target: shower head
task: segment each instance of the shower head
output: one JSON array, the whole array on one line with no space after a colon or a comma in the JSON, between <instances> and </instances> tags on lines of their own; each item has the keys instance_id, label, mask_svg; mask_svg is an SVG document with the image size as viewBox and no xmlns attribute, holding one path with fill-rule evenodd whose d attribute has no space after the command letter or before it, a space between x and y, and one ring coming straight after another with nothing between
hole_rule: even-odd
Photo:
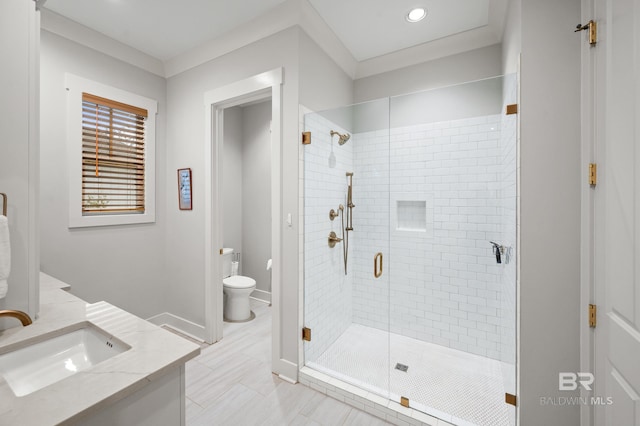
<instances>
[{"instance_id":1,"label":"shower head","mask_svg":"<svg viewBox=\"0 0 640 426\"><path fill-rule=\"evenodd\" d=\"M349 140L351 135L349 133L341 134L338 132L331 130L330 133L331 136L338 135L339 139L338 143L340 144L338 145L343 145Z\"/></svg>"}]
</instances>

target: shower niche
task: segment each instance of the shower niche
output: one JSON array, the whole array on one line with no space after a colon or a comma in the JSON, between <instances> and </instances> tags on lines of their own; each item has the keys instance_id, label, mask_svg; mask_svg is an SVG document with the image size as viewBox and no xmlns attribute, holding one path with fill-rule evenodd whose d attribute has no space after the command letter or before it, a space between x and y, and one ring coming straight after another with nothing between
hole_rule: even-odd
<instances>
[{"instance_id":1,"label":"shower niche","mask_svg":"<svg viewBox=\"0 0 640 426\"><path fill-rule=\"evenodd\" d=\"M415 201L399 200L396 204L396 209L397 221L396 230L405 231L413 231L426 232L427 223L426 218L426 201Z\"/></svg>"},{"instance_id":2,"label":"shower niche","mask_svg":"<svg viewBox=\"0 0 640 426\"><path fill-rule=\"evenodd\" d=\"M506 426L515 424L515 407L505 403L505 394L515 394L516 348L516 262L497 264L489 241L516 241L516 115L505 115L505 105L516 103L516 76L510 75L304 115L304 130L313 134L313 143L304 146L304 264L304 326L313 330L313 340L304 342L304 364L301 377L311 370L359 389L355 394L370 396L372 401L390 400L389 406L401 405L452 424ZM344 229L338 217L350 204L348 260L340 248L327 246L327 235L333 233L341 240ZM337 219L329 221L328 212L333 209Z\"/></svg>"},{"instance_id":3,"label":"shower niche","mask_svg":"<svg viewBox=\"0 0 640 426\"><path fill-rule=\"evenodd\" d=\"M390 219L391 232L409 232L424 233L425 237L433 234L433 198L432 194L398 193L396 194L390 194L392 209Z\"/></svg>"}]
</instances>

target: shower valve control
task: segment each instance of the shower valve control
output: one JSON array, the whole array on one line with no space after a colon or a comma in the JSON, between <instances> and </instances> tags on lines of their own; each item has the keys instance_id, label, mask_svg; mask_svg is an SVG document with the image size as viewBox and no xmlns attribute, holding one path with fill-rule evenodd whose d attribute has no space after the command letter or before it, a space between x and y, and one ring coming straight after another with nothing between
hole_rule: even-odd
<instances>
[{"instance_id":1,"label":"shower valve control","mask_svg":"<svg viewBox=\"0 0 640 426\"><path fill-rule=\"evenodd\" d=\"M336 244L342 241L344 239L337 237L336 233L332 231L333 232L330 232L328 239L328 244L330 248L334 248Z\"/></svg>"}]
</instances>

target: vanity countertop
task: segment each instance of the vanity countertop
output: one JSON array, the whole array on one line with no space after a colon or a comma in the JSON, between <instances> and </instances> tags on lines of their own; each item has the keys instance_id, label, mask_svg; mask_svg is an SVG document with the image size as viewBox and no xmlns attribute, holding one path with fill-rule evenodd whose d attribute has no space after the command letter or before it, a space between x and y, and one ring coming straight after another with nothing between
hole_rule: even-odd
<instances>
[{"instance_id":1,"label":"vanity countertop","mask_svg":"<svg viewBox=\"0 0 640 426\"><path fill-rule=\"evenodd\" d=\"M87 369L25 396L16 397L4 379L0 376L0 425L29 425L38 426L74 423L86 416L95 413L132 394L200 353L199 346L105 302L88 303L63 290L65 284L46 275L40 293L40 316L30 326L24 327L19 326L0 332L0 354L27 345L31 341L37 341L43 334L61 334L78 323L90 322L130 346L129 350Z\"/></svg>"}]
</instances>

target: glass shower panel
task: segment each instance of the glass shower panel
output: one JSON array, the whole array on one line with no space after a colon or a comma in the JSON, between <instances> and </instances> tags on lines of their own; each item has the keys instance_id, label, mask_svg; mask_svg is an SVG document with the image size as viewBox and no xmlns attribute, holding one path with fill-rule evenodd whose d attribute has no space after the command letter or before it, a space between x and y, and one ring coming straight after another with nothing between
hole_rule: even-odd
<instances>
[{"instance_id":1,"label":"glass shower panel","mask_svg":"<svg viewBox=\"0 0 640 426\"><path fill-rule=\"evenodd\" d=\"M504 115L507 89L504 78L500 77L390 98L390 248L388 268L390 283L390 399L399 402L404 396L412 407L452 423L500 426L512 424L513 407L505 404L506 383L515 375L515 300L509 307L505 287L515 295L515 257L511 247L515 247L515 210L508 207L515 202L515 138L509 140L501 133L505 125ZM510 257L503 253L499 262L493 246L509 251ZM507 275L512 273L513 281L507 281ZM512 224L514 233L506 232Z\"/></svg>"},{"instance_id":2,"label":"glass shower panel","mask_svg":"<svg viewBox=\"0 0 640 426\"><path fill-rule=\"evenodd\" d=\"M387 273L389 242L389 105L388 98L352 106L304 115L304 130L310 133L311 143L303 146L304 168L304 325L311 330L311 340L304 342L305 365L326 374L387 398L389 385L389 282Z\"/></svg>"}]
</instances>

